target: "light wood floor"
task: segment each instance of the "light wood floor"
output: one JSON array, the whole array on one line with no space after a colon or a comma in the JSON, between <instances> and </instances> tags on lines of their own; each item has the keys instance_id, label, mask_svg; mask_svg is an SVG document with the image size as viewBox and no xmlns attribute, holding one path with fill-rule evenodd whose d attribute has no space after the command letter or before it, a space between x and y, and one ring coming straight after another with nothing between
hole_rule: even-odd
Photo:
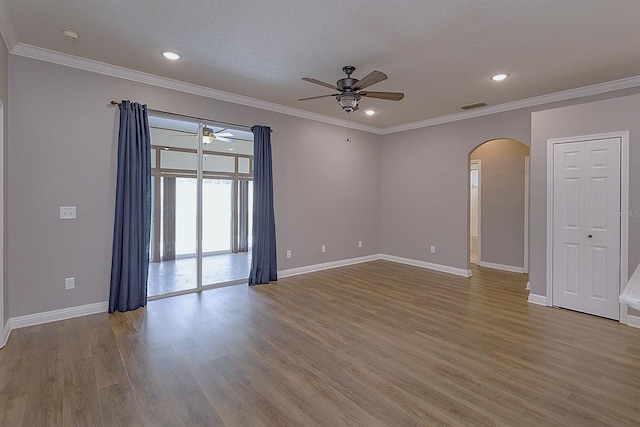
<instances>
[{"instance_id":1,"label":"light wood floor","mask_svg":"<svg viewBox=\"0 0 640 427\"><path fill-rule=\"evenodd\" d=\"M147 308L124 314L101 314L12 331L7 347L0 351L0 426L137 426L212 426L216 425L369 426L481 425L542 426L638 425L640 421L640 331L609 320L563 310L526 304L525 275L475 268L473 278L466 279L384 261L379 261L293 277L258 287L236 286L150 302Z\"/></svg>"}]
</instances>

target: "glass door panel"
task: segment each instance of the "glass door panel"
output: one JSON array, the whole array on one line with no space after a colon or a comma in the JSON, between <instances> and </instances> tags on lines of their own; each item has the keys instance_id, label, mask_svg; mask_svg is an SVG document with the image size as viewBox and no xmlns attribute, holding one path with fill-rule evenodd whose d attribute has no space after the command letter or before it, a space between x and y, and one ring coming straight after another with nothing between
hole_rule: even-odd
<instances>
[{"instance_id":1,"label":"glass door panel","mask_svg":"<svg viewBox=\"0 0 640 427\"><path fill-rule=\"evenodd\" d=\"M252 239L253 165L253 136L251 132L227 128L219 125L186 121L181 118L166 116L150 118L152 153L152 222L148 295L153 296L197 290L203 286L246 281L250 267Z\"/></svg>"},{"instance_id":2,"label":"glass door panel","mask_svg":"<svg viewBox=\"0 0 640 427\"><path fill-rule=\"evenodd\" d=\"M152 161L152 220L149 275L148 280L148 297L197 289L198 283L196 248L197 238L197 174L198 162L197 149L198 145L197 132L197 124L186 124L182 127L190 126L193 132L185 130L173 130L151 127Z\"/></svg>"}]
</instances>

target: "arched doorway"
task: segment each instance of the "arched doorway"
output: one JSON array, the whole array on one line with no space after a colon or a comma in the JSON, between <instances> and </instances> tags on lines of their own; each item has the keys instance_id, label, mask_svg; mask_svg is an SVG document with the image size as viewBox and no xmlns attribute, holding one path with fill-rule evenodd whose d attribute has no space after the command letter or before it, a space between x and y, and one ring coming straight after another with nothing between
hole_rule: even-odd
<instances>
[{"instance_id":1,"label":"arched doorway","mask_svg":"<svg viewBox=\"0 0 640 427\"><path fill-rule=\"evenodd\" d=\"M474 148L469 154L469 220L468 224L469 236L469 263L507 271L524 273L528 272L528 171L529 147L515 139L499 138L486 141Z\"/></svg>"}]
</instances>

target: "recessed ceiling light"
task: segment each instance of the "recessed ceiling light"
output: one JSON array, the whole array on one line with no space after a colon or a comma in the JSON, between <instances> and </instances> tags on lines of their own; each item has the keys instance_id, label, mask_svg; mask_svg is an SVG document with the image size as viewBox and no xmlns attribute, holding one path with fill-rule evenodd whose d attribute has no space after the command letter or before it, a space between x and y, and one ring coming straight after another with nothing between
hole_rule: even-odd
<instances>
[{"instance_id":1,"label":"recessed ceiling light","mask_svg":"<svg viewBox=\"0 0 640 427\"><path fill-rule=\"evenodd\" d=\"M509 76L506 74L497 74L491 77L491 79L495 81L500 81L504 80Z\"/></svg>"},{"instance_id":2,"label":"recessed ceiling light","mask_svg":"<svg viewBox=\"0 0 640 427\"><path fill-rule=\"evenodd\" d=\"M76 41L79 39L79 34L77 31L69 29L65 29L61 31L63 35L67 40Z\"/></svg>"},{"instance_id":3,"label":"recessed ceiling light","mask_svg":"<svg viewBox=\"0 0 640 427\"><path fill-rule=\"evenodd\" d=\"M365 112L364 110L365 114L370 116L375 114L375 111L373 110L365 110Z\"/></svg>"},{"instance_id":4,"label":"recessed ceiling light","mask_svg":"<svg viewBox=\"0 0 640 427\"><path fill-rule=\"evenodd\" d=\"M228 148L228 151L234 151L234 148Z\"/></svg>"},{"instance_id":5,"label":"recessed ceiling light","mask_svg":"<svg viewBox=\"0 0 640 427\"><path fill-rule=\"evenodd\" d=\"M174 52L168 51L166 51L161 54L164 56L164 57L170 60L177 60L181 58L181 55L178 54Z\"/></svg>"}]
</instances>

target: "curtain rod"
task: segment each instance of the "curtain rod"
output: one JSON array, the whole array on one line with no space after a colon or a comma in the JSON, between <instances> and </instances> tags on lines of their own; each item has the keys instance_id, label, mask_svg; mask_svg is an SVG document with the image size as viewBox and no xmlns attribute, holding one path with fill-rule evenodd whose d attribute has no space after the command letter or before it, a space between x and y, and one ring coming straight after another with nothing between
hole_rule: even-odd
<instances>
[{"instance_id":1,"label":"curtain rod","mask_svg":"<svg viewBox=\"0 0 640 427\"><path fill-rule=\"evenodd\" d=\"M187 118L192 120L196 120L206 122L210 124L217 124L239 128L245 129L251 131L252 126L238 124L219 121L211 119L202 118L175 113L152 109L148 109L148 111L152 112L181 117ZM111 100L109 104L119 106L122 104L119 102ZM274 130L270 130L271 132Z\"/></svg>"}]
</instances>

